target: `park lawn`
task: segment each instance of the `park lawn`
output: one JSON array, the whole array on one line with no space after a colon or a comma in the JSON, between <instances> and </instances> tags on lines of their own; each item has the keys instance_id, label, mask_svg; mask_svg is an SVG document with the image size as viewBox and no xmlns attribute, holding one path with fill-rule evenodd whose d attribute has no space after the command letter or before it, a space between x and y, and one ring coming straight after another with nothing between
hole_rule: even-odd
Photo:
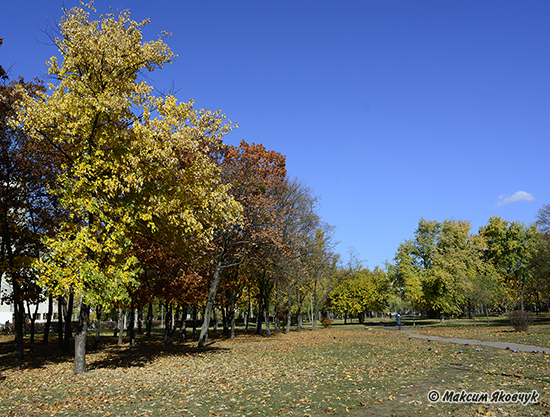
<instances>
[{"instance_id":1,"label":"park lawn","mask_svg":"<svg viewBox=\"0 0 550 417\"><path fill-rule=\"evenodd\" d=\"M10 370L7 366L12 357L3 346L0 364L3 379L0 383L0 415L27 416L37 415L106 416L132 415L151 416L181 415L200 416L297 415L301 416L348 415L386 415L407 416L416 414L429 416L448 415L512 415L516 416L541 415L550 410L550 359L548 355L521 353L486 348L478 352L474 346L465 346L408 338L405 334L378 328L364 331L364 326L350 325L286 335L278 334L270 338L242 334L233 340L213 339L206 350L198 350L191 344L163 345L160 338L150 341L139 339L136 348L118 347L113 337L102 339L102 350L87 354L88 373L74 376L72 358L56 356L54 340L47 349L37 345L37 354L28 354L23 371ZM511 393L537 391L541 397L539 404L464 404L430 403L426 396L431 389L476 392L491 392L501 389Z\"/></svg>"}]
</instances>

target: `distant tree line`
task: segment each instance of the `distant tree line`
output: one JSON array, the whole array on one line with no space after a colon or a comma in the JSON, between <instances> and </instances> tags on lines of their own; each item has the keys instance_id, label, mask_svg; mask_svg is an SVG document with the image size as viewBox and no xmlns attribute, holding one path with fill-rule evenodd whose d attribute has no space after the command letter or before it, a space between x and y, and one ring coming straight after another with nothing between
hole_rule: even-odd
<instances>
[{"instance_id":1,"label":"distant tree line","mask_svg":"<svg viewBox=\"0 0 550 417\"><path fill-rule=\"evenodd\" d=\"M400 244L392 263L388 263L387 270L394 288L411 310L424 311L442 318L446 315L458 315L465 314L475 318L476 312L508 312L514 309L540 311L548 309L550 300L549 259L550 205L546 205L539 212L536 222L529 225L519 222L511 222L493 215L486 226L481 226L477 234L471 234L470 222L460 220L430 221L421 219L413 237Z\"/></svg>"}]
</instances>

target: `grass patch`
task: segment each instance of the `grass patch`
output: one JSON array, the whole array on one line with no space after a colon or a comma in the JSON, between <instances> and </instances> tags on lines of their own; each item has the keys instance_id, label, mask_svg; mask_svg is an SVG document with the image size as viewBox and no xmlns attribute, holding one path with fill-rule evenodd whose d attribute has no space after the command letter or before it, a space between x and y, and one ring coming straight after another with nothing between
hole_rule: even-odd
<instances>
[{"instance_id":1,"label":"grass patch","mask_svg":"<svg viewBox=\"0 0 550 417\"><path fill-rule=\"evenodd\" d=\"M89 416L128 415L155 416L200 416L297 415L301 416L352 415L446 415L450 412L458 416L486 415L489 411L495 415L540 415L545 412L550 390L550 362L548 356L512 352L488 348L477 352L474 347L459 347L464 351L460 354L456 345L408 338L404 334L379 328L366 331L362 325L348 325L286 335L278 334L270 338L241 334L234 340L214 339L205 351L196 349L195 343L163 345L160 335L149 341L139 339L136 348L118 347L112 335L102 337L102 349L87 355L88 373L74 376L72 358L57 355L54 339L46 349L39 346L36 354L27 354L24 370L18 372L7 368L13 357L6 345L1 344L0 367L4 378L0 383L0 415L15 416L50 415ZM491 391L502 388L508 392L527 392L537 389L543 401L537 405L501 404L490 405L429 403L426 396L430 389L444 390Z\"/></svg>"}]
</instances>

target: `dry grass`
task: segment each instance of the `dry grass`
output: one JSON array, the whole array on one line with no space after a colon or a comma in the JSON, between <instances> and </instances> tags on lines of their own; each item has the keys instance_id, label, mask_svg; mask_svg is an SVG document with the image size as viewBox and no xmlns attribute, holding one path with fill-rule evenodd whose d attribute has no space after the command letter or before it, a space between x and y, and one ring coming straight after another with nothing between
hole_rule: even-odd
<instances>
[{"instance_id":1,"label":"dry grass","mask_svg":"<svg viewBox=\"0 0 550 417\"><path fill-rule=\"evenodd\" d=\"M542 415L548 398L550 367L548 356L493 350L476 351L474 347L464 347L460 354L456 345L409 339L405 335L378 328L368 331L361 326L337 326L313 332L279 334L271 338L241 334L234 340L214 339L206 350L198 350L191 344L162 345L160 338L151 341L139 340L137 348L119 347L111 336L102 339L102 349L87 355L88 373L74 376L72 358L58 355L54 340L46 350L40 347L36 354L27 354L24 370L18 372L7 368L13 357L7 345L1 344L0 366L2 370L0 415L26 416L37 415L111 416L128 415L157 416L310 415L446 415L450 411L457 415ZM426 397L429 389L452 390L491 391L498 389L526 392L536 388L544 400L537 405L430 404Z\"/></svg>"}]
</instances>

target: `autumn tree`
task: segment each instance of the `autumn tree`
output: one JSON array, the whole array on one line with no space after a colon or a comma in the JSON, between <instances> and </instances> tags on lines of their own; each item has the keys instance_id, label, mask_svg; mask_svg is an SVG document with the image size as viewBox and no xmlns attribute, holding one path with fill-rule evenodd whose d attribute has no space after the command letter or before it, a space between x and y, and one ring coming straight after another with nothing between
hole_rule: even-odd
<instances>
[{"instance_id":1,"label":"autumn tree","mask_svg":"<svg viewBox=\"0 0 550 417\"><path fill-rule=\"evenodd\" d=\"M500 275L504 277L505 283L512 292L516 294L516 299L522 311L524 308L525 290L533 275L531 267L531 264L536 255L537 243L538 236L535 223L529 226L519 222L510 222L505 220L498 216L492 216L486 226L480 227L479 233L484 237L487 243L487 248L485 252L485 259L489 262L491 262Z\"/></svg>"},{"instance_id":2,"label":"autumn tree","mask_svg":"<svg viewBox=\"0 0 550 417\"><path fill-rule=\"evenodd\" d=\"M538 305L540 310L543 302L549 303L550 299L550 281L548 278L550 275L550 205L544 205L539 211L537 215L536 222L538 232L537 247L536 254L532 262L531 268L533 273L532 287L534 294L534 302Z\"/></svg>"},{"instance_id":3,"label":"autumn tree","mask_svg":"<svg viewBox=\"0 0 550 417\"><path fill-rule=\"evenodd\" d=\"M7 279L11 285L11 292L7 295L9 303L13 305L15 316L15 339L16 343L15 366L19 369L23 356L23 334L24 300L32 303L40 301L41 293L37 291L35 271L31 267L32 262L38 258L43 249L42 238L51 232L55 216L54 201L46 192L46 185L50 177L51 160L44 158L36 144L32 142L17 123L15 107L22 94L33 96L44 89L40 82L27 83L22 79L8 84L7 76L3 74L0 88L0 194L1 198L0 211L0 279Z\"/></svg>"},{"instance_id":4,"label":"autumn tree","mask_svg":"<svg viewBox=\"0 0 550 417\"><path fill-rule=\"evenodd\" d=\"M277 283L279 287L277 302L280 296L286 303L286 334L290 332L293 310L299 311L310 286L306 265L307 255L315 250L315 236L322 224L318 211L318 198L314 193L312 189L304 184L300 180L287 178L277 189L275 198L279 207L279 216L281 231L282 247L276 266L279 276Z\"/></svg>"},{"instance_id":5,"label":"autumn tree","mask_svg":"<svg viewBox=\"0 0 550 417\"><path fill-rule=\"evenodd\" d=\"M205 309L204 318L199 340L199 347L204 347L207 340L209 324L221 278L225 270L253 260L254 268L251 273L255 274L254 280L262 290L261 301L265 302L266 295L269 291L271 271L269 267L270 259L279 242L280 230L277 225L278 221L274 192L286 177L285 156L277 152L266 150L262 144L249 144L243 140L238 147L232 146L227 148L221 164L223 182L231 187L230 192L235 201L242 207L242 218L238 221L227 222L217 233L209 251L209 256L212 260L210 289Z\"/></svg>"},{"instance_id":6,"label":"autumn tree","mask_svg":"<svg viewBox=\"0 0 550 417\"><path fill-rule=\"evenodd\" d=\"M414 311L415 306L438 311L443 321L444 314L456 314L461 312L463 307L470 302L472 307L475 301L489 303L490 295L480 290L494 288L498 275L484 263L485 242L483 238L470 234L471 226L469 222L460 220L428 221L422 218L416 230L414 239L408 240L400 245L394 259L394 264L388 265L388 272L392 279L396 290L410 303Z\"/></svg>"},{"instance_id":7,"label":"autumn tree","mask_svg":"<svg viewBox=\"0 0 550 417\"><path fill-rule=\"evenodd\" d=\"M49 256L37 265L44 277L44 284L57 294L71 288L78 296L80 313L75 343L75 373L85 372L85 347L90 305L95 303L99 294L109 294L114 302L129 300L127 289L136 285L141 268L133 250L132 238L137 234L150 235L174 228L181 242L183 234L198 245L208 242L219 224L237 215L239 208L227 195L225 186L219 184L219 169L211 157L212 149L221 146L221 137L232 128L220 112L195 111L192 103L178 103L174 97L158 98L151 94L152 88L139 78L142 71L152 71L170 62L175 57L163 40L165 33L156 41L142 42L142 30L149 20L138 22L131 20L129 12L101 15L98 20L90 20L90 11L96 11L90 6L65 10L59 25L60 37L55 39L62 60L52 57L48 63L48 72L58 83L49 85L49 93L39 94L38 100L28 96L21 102L18 116L26 131L35 140L46 144L61 159L51 191L71 217L61 225L56 236L48 240Z\"/></svg>"},{"instance_id":8,"label":"autumn tree","mask_svg":"<svg viewBox=\"0 0 550 417\"><path fill-rule=\"evenodd\" d=\"M337 285L330 295L329 306L330 310L347 318L347 315L360 315L360 320L362 320L361 314L376 311L374 312L384 311L388 304L391 292L391 282L387 274L377 266L374 271L370 271L367 267L356 272L348 279Z\"/></svg>"},{"instance_id":9,"label":"autumn tree","mask_svg":"<svg viewBox=\"0 0 550 417\"><path fill-rule=\"evenodd\" d=\"M393 259L394 263L386 263L388 274L393 282L393 287L401 298L410 304L411 310L413 314L413 325L415 325L415 310L418 310L426 306L426 302L423 290L423 284L426 276L423 264L418 262L418 260L415 256L414 245L414 241L408 240L400 244Z\"/></svg>"}]
</instances>

